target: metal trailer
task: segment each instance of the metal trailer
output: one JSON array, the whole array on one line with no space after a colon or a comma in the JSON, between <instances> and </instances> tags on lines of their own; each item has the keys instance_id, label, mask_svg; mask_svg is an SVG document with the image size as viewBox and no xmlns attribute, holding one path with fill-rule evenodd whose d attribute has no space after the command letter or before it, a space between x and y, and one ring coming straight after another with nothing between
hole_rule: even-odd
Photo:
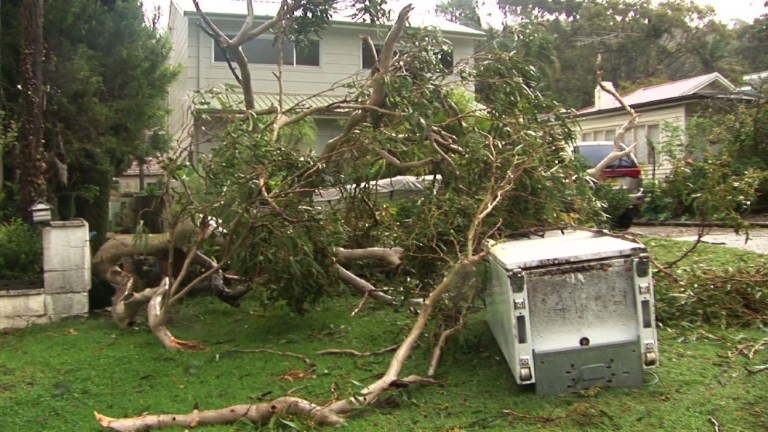
<instances>
[{"instance_id":1,"label":"metal trailer","mask_svg":"<svg viewBox=\"0 0 768 432\"><path fill-rule=\"evenodd\" d=\"M489 272L486 291L487 321L513 373L518 384L535 384L537 395L546 396L581 390L599 385L622 387L643 385L643 369L656 367L659 360L655 327L653 287L649 258L646 248L640 244L599 230L546 230L541 237L487 242Z\"/></svg>"}]
</instances>

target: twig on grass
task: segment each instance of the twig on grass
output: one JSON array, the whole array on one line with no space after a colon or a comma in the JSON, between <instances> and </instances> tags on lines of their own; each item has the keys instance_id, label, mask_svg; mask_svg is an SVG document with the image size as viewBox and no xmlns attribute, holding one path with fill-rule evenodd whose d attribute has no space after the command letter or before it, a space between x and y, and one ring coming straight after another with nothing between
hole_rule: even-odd
<instances>
[{"instance_id":1,"label":"twig on grass","mask_svg":"<svg viewBox=\"0 0 768 432\"><path fill-rule=\"evenodd\" d=\"M362 298L358 303L355 308L352 312L350 316L355 316L363 307L367 301L369 297L369 292L365 292Z\"/></svg>"},{"instance_id":2,"label":"twig on grass","mask_svg":"<svg viewBox=\"0 0 768 432\"><path fill-rule=\"evenodd\" d=\"M768 338L756 343L750 343L739 345L735 351L731 355L731 357L735 357L739 355L745 355L749 360L754 360L756 353L761 350L766 346L768 346Z\"/></svg>"},{"instance_id":3,"label":"twig on grass","mask_svg":"<svg viewBox=\"0 0 768 432\"><path fill-rule=\"evenodd\" d=\"M289 371L279 377L279 380L288 381L297 381L312 378L318 366L307 357L303 355L295 353L279 351L268 349L233 349L224 352L227 353L268 353L297 358L303 361L308 367L305 371L293 370Z\"/></svg>"},{"instance_id":4,"label":"twig on grass","mask_svg":"<svg viewBox=\"0 0 768 432\"><path fill-rule=\"evenodd\" d=\"M762 366L750 367L745 367L748 372L754 374L768 370L768 365L760 365Z\"/></svg>"},{"instance_id":5,"label":"twig on grass","mask_svg":"<svg viewBox=\"0 0 768 432\"><path fill-rule=\"evenodd\" d=\"M397 344L377 351L369 352L361 352L349 349L331 349L323 350L316 352L316 354L323 355L351 355L357 357L365 357L384 354L395 350L401 345Z\"/></svg>"},{"instance_id":6,"label":"twig on grass","mask_svg":"<svg viewBox=\"0 0 768 432\"><path fill-rule=\"evenodd\" d=\"M718 421L713 417L709 417L709 421L713 424L714 430L716 432L721 432L721 427Z\"/></svg>"},{"instance_id":7,"label":"twig on grass","mask_svg":"<svg viewBox=\"0 0 768 432\"><path fill-rule=\"evenodd\" d=\"M565 419L568 415L550 416L540 415L533 415L518 413L512 410L503 410L503 412L509 416L514 417L522 418L528 420L533 420L540 423L556 422Z\"/></svg>"},{"instance_id":8,"label":"twig on grass","mask_svg":"<svg viewBox=\"0 0 768 432\"><path fill-rule=\"evenodd\" d=\"M307 357L301 354L294 353L290 352L279 351L268 349L233 349L222 352L222 354L227 353L269 353L283 356L287 356L297 358L303 361L307 365L312 367L316 367L316 364Z\"/></svg>"}]
</instances>

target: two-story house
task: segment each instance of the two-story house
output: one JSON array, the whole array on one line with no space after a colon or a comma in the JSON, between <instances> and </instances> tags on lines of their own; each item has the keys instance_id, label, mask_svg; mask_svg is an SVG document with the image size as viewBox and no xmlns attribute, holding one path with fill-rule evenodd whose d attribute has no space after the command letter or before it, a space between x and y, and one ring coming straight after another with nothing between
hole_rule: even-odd
<instances>
[{"instance_id":1,"label":"two-story house","mask_svg":"<svg viewBox=\"0 0 768 432\"><path fill-rule=\"evenodd\" d=\"M688 120L697 113L702 102L714 99L724 99L751 100L752 97L741 92L731 83L717 72L685 79L642 88L622 96L623 100L640 115L637 126L625 135L624 142L627 146L636 142L635 157L644 166L646 173L658 177L663 177L668 173L670 168L658 150L665 141L670 140L672 131L677 130L684 133ZM581 129L581 141L613 141L619 128L629 119L628 114L610 94L601 90L599 86L595 88L595 104L577 111L576 118ZM613 85L609 82L605 82L609 86Z\"/></svg>"},{"instance_id":2,"label":"two-story house","mask_svg":"<svg viewBox=\"0 0 768 432\"><path fill-rule=\"evenodd\" d=\"M368 35L375 44L383 42L390 26L376 26L355 21L346 13L340 12L332 16L330 25L308 46L296 47L289 43L283 48L284 64L282 72L284 104L288 106L296 102L306 100L308 105L323 105L341 98L348 91L341 84L368 74L373 62L369 46L361 41L361 35ZM221 49L216 49L214 40L197 25L202 21L191 0L172 0L169 16L169 32L172 42L172 63L182 65L181 75L170 90L169 105L171 109L170 130L180 146L190 146L194 154L208 152L213 144L206 139L206 123L197 115L201 111L216 111L219 107L214 103L194 111L194 99L203 91L226 84L237 84ZM278 52L272 36L268 34L247 43L242 47L249 62L257 108L266 108L276 103L280 88L276 77ZM416 8L409 20L409 26L434 28L451 44L452 52L442 57L449 67L463 59L470 59L474 52L475 42L483 37L483 32L453 23ZM201 8L224 33L234 35L242 27L246 12L245 2L229 0L199 0ZM313 117L317 127L315 151L321 150L325 143L340 132L343 114ZM253 2L256 22L275 15L280 1L257 1ZM398 10L393 10L392 16L397 16Z\"/></svg>"}]
</instances>

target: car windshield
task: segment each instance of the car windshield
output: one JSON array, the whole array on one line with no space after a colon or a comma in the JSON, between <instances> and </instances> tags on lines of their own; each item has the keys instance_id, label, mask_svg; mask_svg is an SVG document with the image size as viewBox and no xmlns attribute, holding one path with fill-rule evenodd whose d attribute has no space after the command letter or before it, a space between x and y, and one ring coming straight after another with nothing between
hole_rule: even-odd
<instances>
[{"instance_id":1,"label":"car windshield","mask_svg":"<svg viewBox=\"0 0 768 432\"><path fill-rule=\"evenodd\" d=\"M590 166L595 166L613 151L613 146L609 145L581 145L576 147L577 152L587 161ZM626 168L634 168L637 166L633 160L628 157L623 157L608 166L609 169Z\"/></svg>"}]
</instances>

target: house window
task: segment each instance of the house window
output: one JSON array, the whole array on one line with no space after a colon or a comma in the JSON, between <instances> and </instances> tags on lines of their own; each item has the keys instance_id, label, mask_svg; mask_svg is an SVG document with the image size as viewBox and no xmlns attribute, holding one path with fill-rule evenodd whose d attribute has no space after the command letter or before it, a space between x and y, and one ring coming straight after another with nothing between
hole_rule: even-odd
<instances>
[{"instance_id":1,"label":"house window","mask_svg":"<svg viewBox=\"0 0 768 432\"><path fill-rule=\"evenodd\" d=\"M660 159L660 149L659 144L661 143L660 124L647 124L645 125L639 125L627 132L624 136L623 141L624 145L628 146L637 143L634 152L635 156L640 163L647 164L656 164ZM587 131L582 134L582 141L614 141L616 134L616 129L604 129L602 130Z\"/></svg>"},{"instance_id":2,"label":"house window","mask_svg":"<svg viewBox=\"0 0 768 432\"><path fill-rule=\"evenodd\" d=\"M661 140L659 124L648 124L644 125L639 125L625 134L624 141L625 145L637 144L634 151L638 162L645 164L656 164L660 159L660 146Z\"/></svg>"},{"instance_id":3,"label":"house window","mask_svg":"<svg viewBox=\"0 0 768 432\"><path fill-rule=\"evenodd\" d=\"M291 66L320 66L320 48L318 40L313 40L304 44L296 45L291 42L284 42L283 47L283 59L284 65ZM257 38L245 43L242 47L243 52L249 63L254 64L277 65L279 54L278 46L273 39L261 38ZM214 54L214 62L227 62L224 48L219 47L215 47ZM231 35L227 37L233 38L235 36Z\"/></svg>"},{"instance_id":4,"label":"house window","mask_svg":"<svg viewBox=\"0 0 768 432\"><path fill-rule=\"evenodd\" d=\"M381 52L382 46L381 44L374 44L375 55L371 49L371 45L363 41L362 46L362 67L365 69L372 69ZM451 70L454 67L453 50L442 50L435 53L439 58L440 63L445 71ZM398 50L395 51L395 57L399 54Z\"/></svg>"},{"instance_id":5,"label":"house window","mask_svg":"<svg viewBox=\"0 0 768 432\"><path fill-rule=\"evenodd\" d=\"M381 44L374 44L375 56L370 47L370 44L363 42L362 45L362 67L365 69L371 69L375 64L377 59L381 52L382 46Z\"/></svg>"},{"instance_id":6,"label":"house window","mask_svg":"<svg viewBox=\"0 0 768 432\"><path fill-rule=\"evenodd\" d=\"M604 130L599 130L584 132L582 135L582 141L613 141L615 138L616 129L602 129Z\"/></svg>"}]
</instances>

